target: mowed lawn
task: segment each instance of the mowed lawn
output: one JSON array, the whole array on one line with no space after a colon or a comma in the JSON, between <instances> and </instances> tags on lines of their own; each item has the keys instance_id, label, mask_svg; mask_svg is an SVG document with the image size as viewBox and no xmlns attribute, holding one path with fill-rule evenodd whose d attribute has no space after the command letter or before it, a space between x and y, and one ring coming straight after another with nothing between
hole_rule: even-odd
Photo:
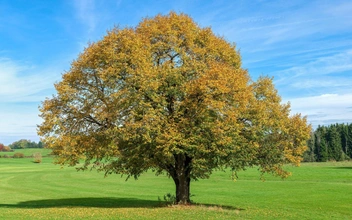
<instances>
[{"instance_id":1,"label":"mowed lawn","mask_svg":"<svg viewBox=\"0 0 352 220\"><path fill-rule=\"evenodd\" d=\"M38 152L41 153L42 156L48 156L51 152L51 150L50 149L40 148L42 149L34 148L27 148L25 149L15 149L14 151L8 152L0 152L0 157L4 157L4 155L12 156L16 153L23 153L25 157L27 157L33 155L33 154Z\"/></svg>"},{"instance_id":2,"label":"mowed lawn","mask_svg":"<svg viewBox=\"0 0 352 220\"><path fill-rule=\"evenodd\" d=\"M167 206L164 202L163 196L168 193L174 194L174 188L173 181L165 176L156 176L151 172L142 175L138 181L131 179L127 181L119 175L111 175L105 178L103 173L91 172L77 172L74 168L57 166L52 164L52 158L44 156L42 164L33 163L31 158L0 158L0 219L352 219L352 162L306 163L297 168L288 166L287 168L293 172L292 176L284 180L267 175L264 182L260 180L258 171L253 168L239 173L239 179L235 181L231 180L231 172L214 172L210 179L191 182L192 200L198 205L192 206Z\"/></svg>"}]
</instances>

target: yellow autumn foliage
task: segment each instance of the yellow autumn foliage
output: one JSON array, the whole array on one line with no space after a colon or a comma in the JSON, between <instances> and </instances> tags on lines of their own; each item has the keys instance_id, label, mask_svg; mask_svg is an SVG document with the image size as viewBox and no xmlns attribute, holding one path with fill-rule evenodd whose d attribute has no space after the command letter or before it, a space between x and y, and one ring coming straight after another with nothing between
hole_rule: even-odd
<instances>
[{"instance_id":1,"label":"yellow autumn foliage","mask_svg":"<svg viewBox=\"0 0 352 220\"><path fill-rule=\"evenodd\" d=\"M258 166L263 173L268 172L284 177L289 174L281 168L285 163L299 165L310 131L305 118L298 115L290 115L290 104L282 104L271 78L261 77L255 83L251 80L247 71L241 67L241 59L235 45L214 34L210 28L201 28L187 15L172 12L166 16L161 15L151 18L146 18L135 28L114 28L100 41L90 44L71 65L71 69L64 74L61 81L55 85L58 94L44 101L40 109L43 122L39 127L39 132L46 146L52 148L59 164L77 165L84 158L83 170L91 166L108 173L120 173L135 177L149 169L167 173L175 180L177 201L189 202L189 179L207 178L214 169L224 169L228 167L235 171L251 166Z\"/></svg>"}]
</instances>

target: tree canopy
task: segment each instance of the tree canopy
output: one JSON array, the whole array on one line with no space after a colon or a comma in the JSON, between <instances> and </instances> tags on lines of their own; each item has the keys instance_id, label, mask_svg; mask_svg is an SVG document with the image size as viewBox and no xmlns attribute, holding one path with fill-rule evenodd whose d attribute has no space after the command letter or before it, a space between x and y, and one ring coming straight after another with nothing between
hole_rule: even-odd
<instances>
[{"instance_id":1,"label":"tree canopy","mask_svg":"<svg viewBox=\"0 0 352 220\"><path fill-rule=\"evenodd\" d=\"M109 31L103 39L89 45L72 64L70 70L63 74L61 82L55 84L57 94L43 102L40 111L44 121L39 127L39 134L47 147L52 148L59 164L77 165L83 160L82 170L93 167L108 174L117 173L137 178L149 169L155 170L157 174L166 173L174 180L176 188L176 199L178 203L190 203L190 179L207 178L216 169L230 169L235 172L251 166L258 166L261 172L275 174L285 178L290 174L281 167L288 162L298 166L311 130L305 119L298 114L290 116L290 104L282 104L271 78L261 77L256 81L252 81L247 71L241 67L241 57L235 46L221 37L215 35L210 28L200 28L189 16L172 12L167 15L160 15L142 20L136 28L115 28Z\"/></svg>"}]
</instances>

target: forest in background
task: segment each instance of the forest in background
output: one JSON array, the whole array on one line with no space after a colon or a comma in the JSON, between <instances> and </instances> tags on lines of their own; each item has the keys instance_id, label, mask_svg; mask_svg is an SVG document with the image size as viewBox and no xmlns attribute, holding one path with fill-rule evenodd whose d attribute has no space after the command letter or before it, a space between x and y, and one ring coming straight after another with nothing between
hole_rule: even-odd
<instances>
[{"instance_id":1,"label":"forest in background","mask_svg":"<svg viewBox=\"0 0 352 220\"><path fill-rule=\"evenodd\" d=\"M311 136L307 143L308 148L304 155L303 162L318 162L335 161L339 161L348 160L352 158L352 124L340 124L339 123L326 126L319 126L315 131L311 133Z\"/></svg>"}]
</instances>

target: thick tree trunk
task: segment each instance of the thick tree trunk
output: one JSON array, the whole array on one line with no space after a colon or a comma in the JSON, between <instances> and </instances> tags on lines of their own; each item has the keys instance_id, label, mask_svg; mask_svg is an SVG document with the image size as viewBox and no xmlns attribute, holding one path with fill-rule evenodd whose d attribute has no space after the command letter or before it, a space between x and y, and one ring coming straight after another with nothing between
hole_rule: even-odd
<instances>
[{"instance_id":1,"label":"thick tree trunk","mask_svg":"<svg viewBox=\"0 0 352 220\"><path fill-rule=\"evenodd\" d=\"M179 204L188 204L191 202L190 199L190 184L191 180L190 176L191 170L191 158L184 154L176 154L178 155L174 155L175 161L175 165L171 167L173 168L168 170L175 183L176 189L176 203Z\"/></svg>"},{"instance_id":2,"label":"thick tree trunk","mask_svg":"<svg viewBox=\"0 0 352 220\"><path fill-rule=\"evenodd\" d=\"M191 202L190 199L190 178L188 177L185 178L181 177L181 178L174 180L176 188L176 203L179 204L188 204Z\"/></svg>"}]
</instances>

